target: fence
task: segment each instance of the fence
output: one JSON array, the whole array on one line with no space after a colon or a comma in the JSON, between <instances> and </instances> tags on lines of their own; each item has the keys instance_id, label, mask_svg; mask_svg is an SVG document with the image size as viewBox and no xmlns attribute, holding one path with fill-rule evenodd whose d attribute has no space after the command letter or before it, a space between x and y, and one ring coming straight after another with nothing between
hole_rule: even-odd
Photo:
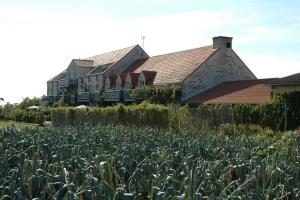
<instances>
[{"instance_id":1,"label":"fence","mask_svg":"<svg viewBox=\"0 0 300 200\"><path fill-rule=\"evenodd\" d=\"M217 129L221 127L224 128L224 126L231 126L234 132L238 128L269 128L278 131L280 130L285 131L291 129L295 129L295 126L289 125L289 118L296 114L293 110L289 110L287 104L279 104L269 109L265 109L260 105L253 106L249 105L243 105L243 109L241 109L241 105L213 106L206 106L195 108L188 108L188 112L191 126L198 130L203 130L208 127ZM180 113L179 108L172 108L174 113Z\"/></svg>"}]
</instances>

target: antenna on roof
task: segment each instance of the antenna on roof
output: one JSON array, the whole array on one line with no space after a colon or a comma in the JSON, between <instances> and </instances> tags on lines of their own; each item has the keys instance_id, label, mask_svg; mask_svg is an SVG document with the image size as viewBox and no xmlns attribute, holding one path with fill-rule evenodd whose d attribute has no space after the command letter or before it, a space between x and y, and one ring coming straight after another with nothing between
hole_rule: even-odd
<instances>
[{"instance_id":1,"label":"antenna on roof","mask_svg":"<svg viewBox=\"0 0 300 200\"><path fill-rule=\"evenodd\" d=\"M141 36L141 44L144 49L144 44L146 36Z\"/></svg>"}]
</instances>

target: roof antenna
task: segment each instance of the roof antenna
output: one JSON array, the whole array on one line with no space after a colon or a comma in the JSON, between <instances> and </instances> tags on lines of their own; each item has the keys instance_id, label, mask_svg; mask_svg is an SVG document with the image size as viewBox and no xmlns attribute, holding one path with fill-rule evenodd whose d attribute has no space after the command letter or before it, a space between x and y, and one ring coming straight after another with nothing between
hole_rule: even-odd
<instances>
[{"instance_id":1,"label":"roof antenna","mask_svg":"<svg viewBox=\"0 0 300 200\"><path fill-rule=\"evenodd\" d=\"M141 40L142 48L144 48L144 44L146 36L141 36Z\"/></svg>"}]
</instances>

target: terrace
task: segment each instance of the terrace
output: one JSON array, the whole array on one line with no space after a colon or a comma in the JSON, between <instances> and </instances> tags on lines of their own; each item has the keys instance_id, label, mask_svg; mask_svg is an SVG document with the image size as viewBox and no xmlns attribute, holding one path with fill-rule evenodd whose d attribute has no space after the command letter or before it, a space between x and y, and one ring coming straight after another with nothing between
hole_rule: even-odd
<instances>
[{"instance_id":1,"label":"terrace","mask_svg":"<svg viewBox=\"0 0 300 200\"><path fill-rule=\"evenodd\" d=\"M135 100L132 94L133 94L132 91L133 90L124 90L123 93L123 100L126 102L133 102Z\"/></svg>"},{"instance_id":2,"label":"terrace","mask_svg":"<svg viewBox=\"0 0 300 200\"><path fill-rule=\"evenodd\" d=\"M104 100L110 102L117 102L122 100L122 91L120 90L108 90L104 92L102 97L103 97Z\"/></svg>"}]
</instances>

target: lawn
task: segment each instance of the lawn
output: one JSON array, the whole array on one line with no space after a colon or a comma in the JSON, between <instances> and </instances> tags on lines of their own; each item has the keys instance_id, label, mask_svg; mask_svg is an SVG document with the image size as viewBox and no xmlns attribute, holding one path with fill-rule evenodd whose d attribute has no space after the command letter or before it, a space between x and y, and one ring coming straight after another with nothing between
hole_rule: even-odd
<instances>
[{"instance_id":1,"label":"lawn","mask_svg":"<svg viewBox=\"0 0 300 200\"><path fill-rule=\"evenodd\" d=\"M0 128L3 127L12 127L12 126L17 128L18 129L29 128L33 128L38 126L38 124L26 123L22 122L10 121L0 121Z\"/></svg>"}]
</instances>

